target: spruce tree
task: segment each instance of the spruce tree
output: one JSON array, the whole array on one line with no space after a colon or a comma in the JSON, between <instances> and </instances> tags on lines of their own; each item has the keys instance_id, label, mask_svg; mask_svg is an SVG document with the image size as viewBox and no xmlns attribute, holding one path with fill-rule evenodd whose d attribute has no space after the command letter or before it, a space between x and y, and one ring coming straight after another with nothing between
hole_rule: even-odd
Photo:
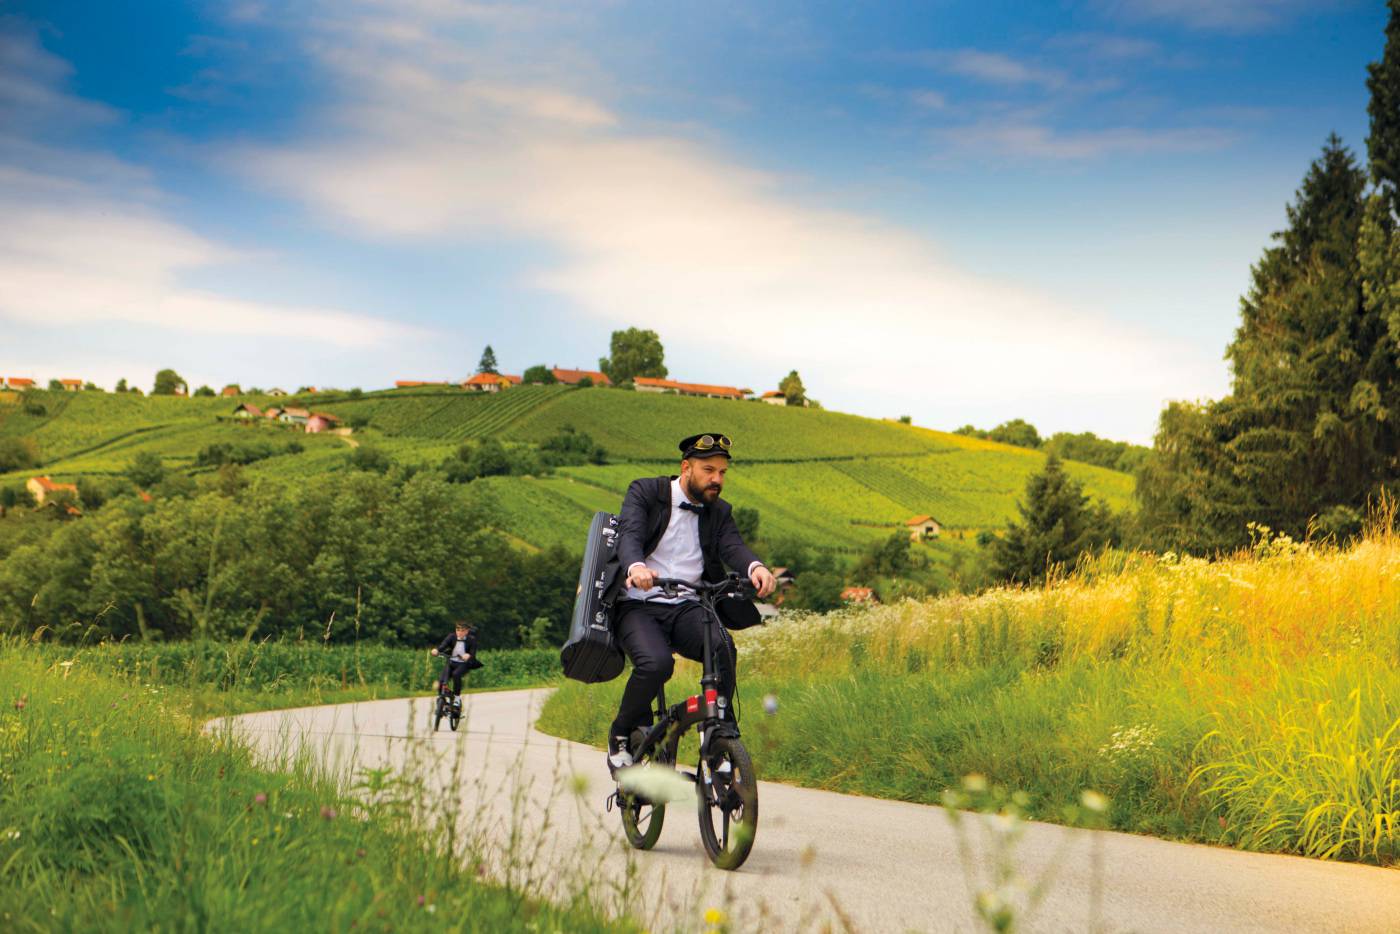
<instances>
[{"instance_id":1,"label":"spruce tree","mask_svg":"<svg viewBox=\"0 0 1400 934\"><path fill-rule=\"evenodd\" d=\"M1017 504L1022 521L1010 524L1004 537L994 543L992 556L994 573L999 579L1021 583L1033 583L1043 580L1051 566L1071 566L1081 553L1095 549L1107 541L1107 531L1094 528L1087 498L1082 491L1082 486L1065 472L1059 458L1052 454L1047 457L1043 470L1027 479L1025 502Z\"/></svg>"},{"instance_id":2,"label":"spruce tree","mask_svg":"<svg viewBox=\"0 0 1400 934\"><path fill-rule=\"evenodd\" d=\"M1389 0L1390 15L1386 31L1386 46L1381 60L1368 66L1370 133L1368 140L1368 153L1372 179L1385 199L1391 216L1400 216L1400 0Z\"/></svg>"},{"instance_id":3,"label":"spruce tree","mask_svg":"<svg viewBox=\"0 0 1400 934\"><path fill-rule=\"evenodd\" d=\"M485 348L478 364L477 371L480 373L498 375L498 366L495 353L492 347L488 344Z\"/></svg>"}]
</instances>

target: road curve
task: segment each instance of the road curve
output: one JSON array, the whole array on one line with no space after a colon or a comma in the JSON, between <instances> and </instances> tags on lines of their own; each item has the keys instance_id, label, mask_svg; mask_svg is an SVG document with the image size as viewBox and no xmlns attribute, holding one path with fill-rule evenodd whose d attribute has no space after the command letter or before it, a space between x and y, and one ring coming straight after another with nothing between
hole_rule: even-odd
<instances>
[{"instance_id":1,"label":"road curve","mask_svg":"<svg viewBox=\"0 0 1400 934\"><path fill-rule=\"evenodd\" d=\"M725 910L734 931L972 931L978 927L954 823L937 807L831 793L766 782L760 785L761 818L754 852L739 873L711 869L701 849L693 807L672 804L657 849L637 854L623 844L617 815L603 808L610 784L600 751L535 732L533 722L545 690L468 695L469 708L460 732L427 733L428 699L394 700L260 713L233 718L230 725L270 756L306 749L340 770L392 765L420 776L432 791L455 786L465 809L460 824L496 875L559 898L584 888L611 910L625 909L656 930L700 931L705 909ZM1049 868L1055 873L1047 895L1022 928L1035 931L1400 932L1400 871L1183 844L1121 833L1076 831L1031 822L1014 852L1021 876L1034 880ZM973 874L985 877L991 861L985 828L963 821L973 852Z\"/></svg>"}]
</instances>

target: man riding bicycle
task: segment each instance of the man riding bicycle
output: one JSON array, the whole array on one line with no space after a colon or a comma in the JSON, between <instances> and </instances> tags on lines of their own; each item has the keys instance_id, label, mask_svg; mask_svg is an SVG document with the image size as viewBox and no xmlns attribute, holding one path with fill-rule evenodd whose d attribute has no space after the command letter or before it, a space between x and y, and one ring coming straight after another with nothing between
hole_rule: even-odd
<instances>
[{"instance_id":1,"label":"man riding bicycle","mask_svg":"<svg viewBox=\"0 0 1400 934\"><path fill-rule=\"evenodd\" d=\"M440 692L451 678L454 695L460 695L463 679L468 672L482 666L476 657L477 645L475 630L465 621L458 621L455 625L454 632L446 636L438 647L431 650L430 654L435 657L444 657L446 661L438 682Z\"/></svg>"},{"instance_id":2,"label":"man riding bicycle","mask_svg":"<svg viewBox=\"0 0 1400 934\"><path fill-rule=\"evenodd\" d=\"M706 614L696 600L664 594L654 583L658 577L698 582L717 582L725 577L725 566L747 574L761 598L768 596L776 586L774 576L745 544L734 521L731 505L720 497L730 461L731 440L714 432L689 436L678 444L682 455L680 475L637 479L629 485L619 517L617 555L625 576L625 593L614 607L615 636L634 666L609 733L608 764L612 772L633 764L628 740L633 728L652 724L651 703L674 669L673 651L691 660L702 660ZM737 651L731 639L721 630L723 649L716 653L720 677L719 693L733 701ZM758 612L750 601L727 599L719 611L725 627L738 630L761 622ZM738 736L737 723L726 722L733 735Z\"/></svg>"}]
</instances>

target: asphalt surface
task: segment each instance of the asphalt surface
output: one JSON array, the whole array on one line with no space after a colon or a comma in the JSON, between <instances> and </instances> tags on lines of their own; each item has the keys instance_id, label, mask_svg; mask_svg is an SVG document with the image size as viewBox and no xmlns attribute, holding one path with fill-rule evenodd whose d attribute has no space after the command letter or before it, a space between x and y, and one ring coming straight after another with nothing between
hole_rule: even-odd
<instances>
[{"instance_id":1,"label":"asphalt surface","mask_svg":"<svg viewBox=\"0 0 1400 934\"><path fill-rule=\"evenodd\" d=\"M625 846L617 813L604 809L611 786L601 751L538 733L532 726L543 690L468 695L467 717L459 732L428 732L430 697L250 714L235 718L232 725L270 756L308 750L332 767L352 771L391 765L423 780L436 802L458 802L457 833L481 854L492 875L559 899L584 889L610 910L624 909L655 930L700 931L706 909L721 909L733 931L978 931L974 893L991 887L1001 831L968 814L958 826L939 808L760 782L760 818L754 851L739 872L711 868L701 847L693 805L671 804L657 848L639 853ZM1019 912L1019 928L1033 931L1400 932L1400 870L1233 851L1111 832L1076 831L1053 825L1027 823L1014 843L1014 866L1022 884L1007 895L1024 903L1026 890L1050 874L1044 896L1033 910Z\"/></svg>"}]
</instances>

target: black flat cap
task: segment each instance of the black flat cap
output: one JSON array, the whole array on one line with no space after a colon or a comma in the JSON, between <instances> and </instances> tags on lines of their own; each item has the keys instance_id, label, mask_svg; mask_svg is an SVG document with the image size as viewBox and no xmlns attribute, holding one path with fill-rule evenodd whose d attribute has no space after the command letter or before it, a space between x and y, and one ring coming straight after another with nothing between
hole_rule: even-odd
<instances>
[{"instance_id":1,"label":"black flat cap","mask_svg":"<svg viewBox=\"0 0 1400 934\"><path fill-rule=\"evenodd\" d=\"M730 450L732 443L728 436L718 432L710 432L690 436L682 440L678 446L684 458L703 458L720 455L727 458L731 457Z\"/></svg>"}]
</instances>

